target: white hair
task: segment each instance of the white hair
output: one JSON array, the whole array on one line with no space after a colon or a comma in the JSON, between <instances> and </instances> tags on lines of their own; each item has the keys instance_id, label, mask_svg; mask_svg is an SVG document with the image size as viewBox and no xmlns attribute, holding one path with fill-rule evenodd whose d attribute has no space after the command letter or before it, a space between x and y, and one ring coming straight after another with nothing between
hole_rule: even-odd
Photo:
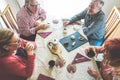
<instances>
[{"instance_id":1,"label":"white hair","mask_svg":"<svg viewBox=\"0 0 120 80\"><path fill-rule=\"evenodd\" d=\"M101 9L103 7L104 3L104 1L102 0L91 0L93 1L97 1L98 3L98 5Z\"/></svg>"}]
</instances>

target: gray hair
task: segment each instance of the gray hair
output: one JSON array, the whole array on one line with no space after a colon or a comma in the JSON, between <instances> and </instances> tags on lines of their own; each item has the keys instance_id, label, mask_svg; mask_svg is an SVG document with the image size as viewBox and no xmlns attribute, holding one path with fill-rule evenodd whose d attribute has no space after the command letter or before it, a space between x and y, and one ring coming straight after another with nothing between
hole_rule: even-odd
<instances>
[{"instance_id":1,"label":"gray hair","mask_svg":"<svg viewBox=\"0 0 120 80\"><path fill-rule=\"evenodd\" d=\"M29 4L29 0L25 0L25 4Z\"/></svg>"},{"instance_id":2,"label":"gray hair","mask_svg":"<svg viewBox=\"0 0 120 80\"><path fill-rule=\"evenodd\" d=\"M102 8L104 5L104 1L102 0L91 0L93 1L97 1L98 3L99 8Z\"/></svg>"},{"instance_id":3,"label":"gray hair","mask_svg":"<svg viewBox=\"0 0 120 80\"><path fill-rule=\"evenodd\" d=\"M36 0L25 0L25 5L28 5L34 1L38 1Z\"/></svg>"}]
</instances>

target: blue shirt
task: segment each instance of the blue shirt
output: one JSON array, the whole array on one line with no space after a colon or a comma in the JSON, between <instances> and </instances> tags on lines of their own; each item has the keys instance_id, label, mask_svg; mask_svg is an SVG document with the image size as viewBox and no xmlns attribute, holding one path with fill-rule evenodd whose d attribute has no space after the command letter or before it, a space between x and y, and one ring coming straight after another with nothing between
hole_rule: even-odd
<instances>
[{"instance_id":1,"label":"blue shirt","mask_svg":"<svg viewBox=\"0 0 120 80\"><path fill-rule=\"evenodd\" d=\"M78 14L74 16L70 19L70 23L83 19L84 19L84 23L82 27L83 29L84 34L90 39L98 40L103 38L105 34L105 15L103 11L101 10L97 13L93 15L91 15L87 14L87 10L89 9L85 9L85 10Z\"/></svg>"}]
</instances>

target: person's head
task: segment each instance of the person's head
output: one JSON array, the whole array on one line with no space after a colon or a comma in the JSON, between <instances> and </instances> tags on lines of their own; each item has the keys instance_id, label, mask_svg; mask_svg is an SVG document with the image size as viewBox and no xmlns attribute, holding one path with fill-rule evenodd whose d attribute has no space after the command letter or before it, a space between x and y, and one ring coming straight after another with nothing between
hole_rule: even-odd
<instances>
[{"instance_id":1,"label":"person's head","mask_svg":"<svg viewBox=\"0 0 120 80\"><path fill-rule=\"evenodd\" d=\"M20 46L19 42L19 38L17 34L16 34L12 31L8 29L0 29L0 56L8 55L10 53L14 52L16 50L18 50L16 49Z\"/></svg>"},{"instance_id":2,"label":"person's head","mask_svg":"<svg viewBox=\"0 0 120 80\"><path fill-rule=\"evenodd\" d=\"M36 13L36 12L38 8L39 4L37 0L25 0L25 5L27 5L27 8L31 11L29 12L35 13Z\"/></svg>"},{"instance_id":3,"label":"person's head","mask_svg":"<svg viewBox=\"0 0 120 80\"><path fill-rule=\"evenodd\" d=\"M109 61L108 64L114 67L120 67L120 39L110 39L112 40L107 40L105 43L104 48L105 46L105 53L104 58L105 56L108 61Z\"/></svg>"},{"instance_id":4,"label":"person's head","mask_svg":"<svg viewBox=\"0 0 120 80\"><path fill-rule=\"evenodd\" d=\"M88 14L92 15L95 14L100 11L104 4L105 3L101 0L92 0L90 4L89 5L88 10Z\"/></svg>"}]
</instances>

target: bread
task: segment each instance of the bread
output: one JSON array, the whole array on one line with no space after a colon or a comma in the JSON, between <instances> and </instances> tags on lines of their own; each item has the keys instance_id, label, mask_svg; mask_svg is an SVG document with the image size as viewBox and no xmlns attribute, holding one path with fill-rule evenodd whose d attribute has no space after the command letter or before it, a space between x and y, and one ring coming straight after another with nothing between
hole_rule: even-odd
<instances>
[{"instance_id":1,"label":"bread","mask_svg":"<svg viewBox=\"0 0 120 80\"><path fill-rule=\"evenodd\" d=\"M72 34L71 39L74 40L75 38L74 34L73 36Z\"/></svg>"},{"instance_id":2,"label":"bread","mask_svg":"<svg viewBox=\"0 0 120 80\"><path fill-rule=\"evenodd\" d=\"M76 44L76 42L73 42L72 45L73 48Z\"/></svg>"},{"instance_id":3,"label":"bread","mask_svg":"<svg viewBox=\"0 0 120 80\"><path fill-rule=\"evenodd\" d=\"M85 38L80 36L79 39L79 40L83 40Z\"/></svg>"},{"instance_id":4,"label":"bread","mask_svg":"<svg viewBox=\"0 0 120 80\"><path fill-rule=\"evenodd\" d=\"M65 41L64 44L64 46L67 46L69 42L67 41Z\"/></svg>"}]
</instances>

